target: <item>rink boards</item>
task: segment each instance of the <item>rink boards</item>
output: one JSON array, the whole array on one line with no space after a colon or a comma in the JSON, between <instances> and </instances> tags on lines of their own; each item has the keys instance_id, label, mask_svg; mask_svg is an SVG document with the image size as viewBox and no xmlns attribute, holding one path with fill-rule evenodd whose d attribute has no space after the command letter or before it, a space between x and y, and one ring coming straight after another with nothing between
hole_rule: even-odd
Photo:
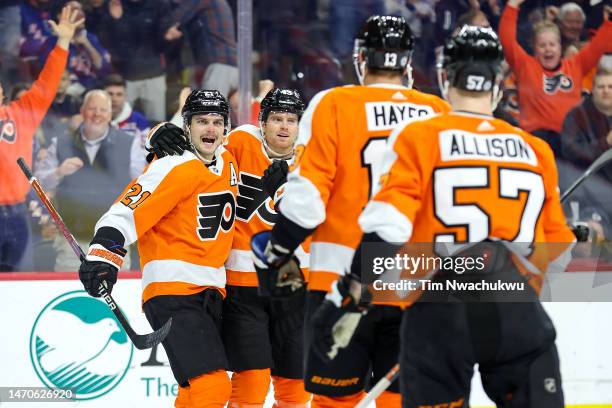
<instances>
[{"instance_id":1,"label":"rink boards","mask_svg":"<svg viewBox=\"0 0 612 408\"><path fill-rule=\"evenodd\" d=\"M172 407L177 388L162 348L144 351L133 348L102 302L89 297L74 274L47 274L0 274L0 306L3 328L0 332L0 387L48 387L56 385L66 386L73 390L78 401L53 403L52 407L91 407L128 406ZM597 302L557 302L544 304L556 326L566 404L583 407L612 407L612 351L609 343L612 338L612 303ZM151 330L140 308L141 289L139 275L134 273L122 277L112 293L135 330L140 334ZM551 285L551 294L561 291L592 289L593 275L585 272L571 273L571 278ZM474 378L471 406L491 406L480 385L479 380ZM600 276L612 282L612 272L599 272ZM41 407L40 403L22 403L18 407ZM605 300L605 290L599 287L601 300Z\"/></svg>"}]
</instances>

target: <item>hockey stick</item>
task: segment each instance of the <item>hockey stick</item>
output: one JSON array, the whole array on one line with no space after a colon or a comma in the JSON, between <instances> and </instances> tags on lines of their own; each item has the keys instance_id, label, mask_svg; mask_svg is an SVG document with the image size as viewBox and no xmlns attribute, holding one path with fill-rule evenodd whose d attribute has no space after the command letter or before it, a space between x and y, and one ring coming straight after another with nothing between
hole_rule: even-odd
<instances>
[{"instance_id":1,"label":"hockey stick","mask_svg":"<svg viewBox=\"0 0 612 408\"><path fill-rule=\"evenodd\" d=\"M172 322L172 317L159 329L151 333L144 335L136 334L106 288L106 282L104 282L98 287L98 292L113 312L119 322L136 348L141 349L148 349L158 344L164 340L170 330ZM23 158L18 158L17 163L32 186L38 195L42 203L47 209L57 225L77 256L82 261L85 259L85 255L74 237L67 228L61 217L44 191L38 180L33 175Z\"/></svg>"},{"instance_id":2,"label":"hockey stick","mask_svg":"<svg viewBox=\"0 0 612 408\"><path fill-rule=\"evenodd\" d=\"M400 371L400 367L399 363L396 363L383 378L378 381L377 383L363 399L357 404L355 408L365 408L376 400L391 384L398 376Z\"/></svg>"},{"instance_id":3,"label":"hockey stick","mask_svg":"<svg viewBox=\"0 0 612 408\"><path fill-rule=\"evenodd\" d=\"M574 190L583 182L590 176L595 173L612 160L612 149L608 149L592 163L582 175L565 191L563 193L560 200L562 204Z\"/></svg>"}]
</instances>

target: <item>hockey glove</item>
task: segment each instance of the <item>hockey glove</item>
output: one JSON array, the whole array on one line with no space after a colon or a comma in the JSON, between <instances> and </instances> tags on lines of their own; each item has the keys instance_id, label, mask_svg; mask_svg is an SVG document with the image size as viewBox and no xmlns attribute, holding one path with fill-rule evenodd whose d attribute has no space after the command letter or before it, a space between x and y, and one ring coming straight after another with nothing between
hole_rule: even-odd
<instances>
[{"instance_id":1,"label":"hockey glove","mask_svg":"<svg viewBox=\"0 0 612 408\"><path fill-rule=\"evenodd\" d=\"M258 279L258 292L260 296L266 297L279 298L288 297L297 292L304 284L304 277L301 270L298 258L287 250L279 245L271 242L271 231L264 231L254 235L251 240L251 246L253 253L253 259Z\"/></svg>"},{"instance_id":2,"label":"hockey glove","mask_svg":"<svg viewBox=\"0 0 612 408\"><path fill-rule=\"evenodd\" d=\"M154 127L150 132L147 138L146 147L149 152L147 156L147 162L151 162L155 156L161 158L167 155L181 155L185 150L189 150L189 144L183 130L170 122L164 122Z\"/></svg>"},{"instance_id":3,"label":"hockey glove","mask_svg":"<svg viewBox=\"0 0 612 408\"><path fill-rule=\"evenodd\" d=\"M289 166L285 160L274 160L272 164L265 170L262 179L264 189L273 200L277 191L282 185L286 183L289 170Z\"/></svg>"},{"instance_id":4,"label":"hockey glove","mask_svg":"<svg viewBox=\"0 0 612 408\"><path fill-rule=\"evenodd\" d=\"M357 276L349 273L334 283L332 291L327 294L324 301L315 312L312 320L314 329L312 345L314 351L325 363L333 360L337 355L340 349L347 347L356 331L361 319L367 312L371 298L367 289L362 295L362 285Z\"/></svg>"},{"instance_id":5,"label":"hockey glove","mask_svg":"<svg viewBox=\"0 0 612 408\"><path fill-rule=\"evenodd\" d=\"M121 267L125 256L127 252L123 247L124 240L120 232L113 228L107 227L103 227L98 230L91 243L88 252L79 269L79 277L86 291L93 297L100 297L99 288L102 283L109 294L117 280L118 271Z\"/></svg>"}]
</instances>

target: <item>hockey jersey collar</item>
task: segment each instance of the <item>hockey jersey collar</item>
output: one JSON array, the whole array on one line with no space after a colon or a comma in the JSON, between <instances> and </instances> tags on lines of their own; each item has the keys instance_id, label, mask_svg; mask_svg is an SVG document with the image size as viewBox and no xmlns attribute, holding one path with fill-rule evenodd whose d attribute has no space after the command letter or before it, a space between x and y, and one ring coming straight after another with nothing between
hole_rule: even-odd
<instances>
[{"instance_id":1,"label":"hockey jersey collar","mask_svg":"<svg viewBox=\"0 0 612 408\"><path fill-rule=\"evenodd\" d=\"M495 119L495 117L490 115L462 110L451 111L450 113L455 115L471 117L485 119Z\"/></svg>"},{"instance_id":2,"label":"hockey jersey collar","mask_svg":"<svg viewBox=\"0 0 612 408\"><path fill-rule=\"evenodd\" d=\"M367 87L380 88L394 89L405 90L409 90L411 89L407 87L402 85L386 83L376 83L372 84L366 85Z\"/></svg>"}]
</instances>

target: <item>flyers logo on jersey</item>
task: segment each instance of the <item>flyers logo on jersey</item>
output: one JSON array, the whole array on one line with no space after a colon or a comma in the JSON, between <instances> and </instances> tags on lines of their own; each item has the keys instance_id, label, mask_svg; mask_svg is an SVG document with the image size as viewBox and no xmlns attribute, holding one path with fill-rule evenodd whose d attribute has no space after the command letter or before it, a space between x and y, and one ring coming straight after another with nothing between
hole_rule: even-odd
<instances>
[{"instance_id":1,"label":"flyers logo on jersey","mask_svg":"<svg viewBox=\"0 0 612 408\"><path fill-rule=\"evenodd\" d=\"M0 142L5 141L8 143L14 143L16 139L16 128L14 122L11 120L6 121L0 120Z\"/></svg>"},{"instance_id":2,"label":"flyers logo on jersey","mask_svg":"<svg viewBox=\"0 0 612 408\"><path fill-rule=\"evenodd\" d=\"M229 232L233 225L235 214L235 205L234 195L228 191L218 193L202 194L198 195L198 215L197 219L199 227L196 229L199 238L203 241L216 239L220 229L224 232Z\"/></svg>"},{"instance_id":3,"label":"flyers logo on jersey","mask_svg":"<svg viewBox=\"0 0 612 408\"><path fill-rule=\"evenodd\" d=\"M240 172L240 182L238 185L238 192L236 217L240 220L248 223L255 213L265 222L271 225L275 223L277 216L276 212L271 209L268 204L271 200L267 193L263 190L263 185L261 178L244 172Z\"/></svg>"},{"instance_id":4,"label":"flyers logo on jersey","mask_svg":"<svg viewBox=\"0 0 612 408\"><path fill-rule=\"evenodd\" d=\"M545 93L550 94L555 94L559 90L566 92L570 91L573 87L573 82L571 78L562 73L549 77L544 74L544 89Z\"/></svg>"}]
</instances>

